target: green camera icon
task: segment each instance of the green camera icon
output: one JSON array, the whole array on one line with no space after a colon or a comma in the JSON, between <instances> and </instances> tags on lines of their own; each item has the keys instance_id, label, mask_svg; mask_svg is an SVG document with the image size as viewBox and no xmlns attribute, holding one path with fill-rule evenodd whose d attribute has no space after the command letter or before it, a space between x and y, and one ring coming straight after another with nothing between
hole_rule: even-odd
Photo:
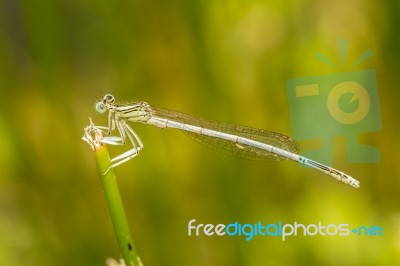
<instances>
[{"instance_id":1,"label":"green camera icon","mask_svg":"<svg viewBox=\"0 0 400 266\"><path fill-rule=\"evenodd\" d=\"M299 141L319 140L321 149L308 150L304 151L303 155L319 160L328 165L332 165L332 141L334 137L346 136L348 141L347 150L347 161L353 163L378 163L380 159L380 151L373 146L358 143L357 138L359 134L378 131L382 128L376 74L373 69L350 72L343 72L319 76L289 79L286 84L290 110L292 133L294 138Z\"/></svg>"}]
</instances>

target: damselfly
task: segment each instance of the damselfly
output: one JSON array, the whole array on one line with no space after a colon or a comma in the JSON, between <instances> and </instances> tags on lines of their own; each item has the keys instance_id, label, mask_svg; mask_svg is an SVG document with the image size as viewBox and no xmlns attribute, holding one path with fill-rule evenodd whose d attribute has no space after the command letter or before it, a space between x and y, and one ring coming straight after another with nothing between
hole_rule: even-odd
<instances>
[{"instance_id":1,"label":"damselfly","mask_svg":"<svg viewBox=\"0 0 400 266\"><path fill-rule=\"evenodd\" d=\"M128 137L133 147L129 150L117 156L111 160L112 164L109 169L122 164L136 156L143 147L143 144L136 132L128 125L127 121L136 122L140 122L162 128L175 128L180 130L196 141L201 143L213 149L226 153L248 159L265 160L275 160L288 159L305 165L318 170L344 183L359 189L359 181L348 175L340 171L297 154L298 150L298 144L291 138L285 135L261 129L217 122L211 122L204 119L197 118L171 110L152 107L147 102L136 102L124 104L115 104L115 98L110 94L106 94L96 105L96 112L102 114L108 112L108 127L100 127L92 125L86 128L85 136L89 136L91 132L101 130L109 135L116 127L120 136L108 136L102 137L99 141L106 144L119 145L125 144Z\"/></svg>"}]
</instances>

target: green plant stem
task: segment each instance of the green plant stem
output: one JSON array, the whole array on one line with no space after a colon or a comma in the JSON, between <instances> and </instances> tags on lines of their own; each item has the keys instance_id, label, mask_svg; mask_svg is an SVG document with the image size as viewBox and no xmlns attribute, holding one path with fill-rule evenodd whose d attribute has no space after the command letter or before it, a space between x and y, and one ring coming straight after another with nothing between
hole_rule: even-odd
<instances>
[{"instance_id":1,"label":"green plant stem","mask_svg":"<svg viewBox=\"0 0 400 266\"><path fill-rule=\"evenodd\" d=\"M126 265L137 266L141 265L136 254L131 236L122 201L119 190L114 171L110 169L107 174L103 175L111 165L110 158L106 145L100 145L95 151L95 155L98 169L106 200L109 210L112 222L119 246L121 253Z\"/></svg>"}]
</instances>

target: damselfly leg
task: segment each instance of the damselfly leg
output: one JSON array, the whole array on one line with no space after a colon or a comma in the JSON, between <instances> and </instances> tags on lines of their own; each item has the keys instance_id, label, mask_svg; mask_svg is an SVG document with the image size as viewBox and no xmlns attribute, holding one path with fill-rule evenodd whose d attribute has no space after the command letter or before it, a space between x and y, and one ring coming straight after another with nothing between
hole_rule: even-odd
<instances>
[{"instance_id":1,"label":"damselfly leg","mask_svg":"<svg viewBox=\"0 0 400 266\"><path fill-rule=\"evenodd\" d=\"M110 169L122 164L128 161L137 155L142 148L143 148L143 144L136 132L132 128L127 125L125 121L121 121L113 120L113 122L116 126L120 135L121 136L102 136L105 134L110 134L109 127L97 126L90 120L90 124L85 129L85 133L82 139L86 141L94 149L100 143L104 144L117 145L122 145L126 144L126 138L127 136L132 145L132 149L129 150L111 159L112 164L103 175L107 173Z\"/></svg>"}]
</instances>

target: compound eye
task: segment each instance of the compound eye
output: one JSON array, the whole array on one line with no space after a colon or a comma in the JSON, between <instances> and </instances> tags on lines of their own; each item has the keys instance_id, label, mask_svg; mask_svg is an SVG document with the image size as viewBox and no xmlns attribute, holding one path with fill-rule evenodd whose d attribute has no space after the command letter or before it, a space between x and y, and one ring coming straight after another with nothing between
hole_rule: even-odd
<instances>
[{"instance_id":1,"label":"compound eye","mask_svg":"<svg viewBox=\"0 0 400 266\"><path fill-rule=\"evenodd\" d=\"M106 94L103 98L103 102L108 103L113 103L115 99L114 100L114 96L110 94Z\"/></svg>"},{"instance_id":2,"label":"compound eye","mask_svg":"<svg viewBox=\"0 0 400 266\"><path fill-rule=\"evenodd\" d=\"M107 108L106 104L102 102L98 102L95 107L97 113L101 114L105 112L106 112Z\"/></svg>"}]
</instances>

